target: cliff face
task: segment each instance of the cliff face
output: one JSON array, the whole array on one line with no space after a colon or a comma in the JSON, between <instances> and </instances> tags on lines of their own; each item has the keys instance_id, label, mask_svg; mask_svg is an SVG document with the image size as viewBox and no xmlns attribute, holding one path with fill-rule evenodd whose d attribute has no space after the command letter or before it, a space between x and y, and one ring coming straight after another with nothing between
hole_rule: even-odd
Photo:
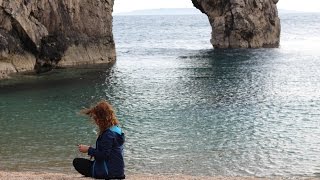
<instances>
[{"instance_id":1,"label":"cliff face","mask_svg":"<svg viewBox=\"0 0 320 180\"><path fill-rule=\"evenodd\" d=\"M249 48L272 47L278 47L280 39L280 22L276 5L279 0L192 0L194 6L207 15L212 28L212 37L211 42L214 48Z\"/></svg>"},{"instance_id":2,"label":"cliff face","mask_svg":"<svg viewBox=\"0 0 320 180\"><path fill-rule=\"evenodd\" d=\"M112 33L112 15L114 0L17 0L0 0L0 77L10 72L17 72L34 69L39 72L46 71L58 66L69 66L87 64L107 64L115 61L116 56L115 51L115 46Z\"/></svg>"}]
</instances>

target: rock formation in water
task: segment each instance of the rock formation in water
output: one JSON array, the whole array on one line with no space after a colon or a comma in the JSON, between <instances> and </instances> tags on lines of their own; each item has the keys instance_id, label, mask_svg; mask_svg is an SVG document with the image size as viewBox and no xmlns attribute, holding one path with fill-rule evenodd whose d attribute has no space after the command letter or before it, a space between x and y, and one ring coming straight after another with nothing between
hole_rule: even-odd
<instances>
[{"instance_id":1,"label":"rock formation in water","mask_svg":"<svg viewBox=\"0 0 320 180\"><path fill-rule=\"evenodd\" d=\"M56 67L62 67L87 64L106 64L114 62L116 58L115 47L112 31L112 15L114 0L0 0L0 78L5 76L9 73L18 72L35 69L38 72L46 71Z\"/></svg>"},{"instance_id":2,"label":"rock formation in water","mask_svg":"<svg viewBox=\"0 0 320 180\"><path fill-rule=\"evenodd\" d=\"M276 5L279 0L192 0L194 6L207 15L212 28L212 37L211 42L214 48L249 48L272 47L278 47L280 39L280 22Z\"/></svg>"}]
</instances>

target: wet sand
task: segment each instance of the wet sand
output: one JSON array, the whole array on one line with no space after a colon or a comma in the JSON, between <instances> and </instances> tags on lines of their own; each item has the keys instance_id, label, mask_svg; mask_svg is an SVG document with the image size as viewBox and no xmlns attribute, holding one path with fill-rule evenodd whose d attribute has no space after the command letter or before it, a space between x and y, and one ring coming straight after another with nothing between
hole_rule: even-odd
<instances>
[{"instance_id":1,"label":"wet sand","mask_svg":"<svg viewBox=\"0 0 320 180\"><path fill-rule=\"evenodd\" d=\"M159 175L139 174L130 174L132 175L127 175L126 179L131 180L258 180L262 179L264 180L268 179L280 180L284 179L293 180L298 180L302 179L304 180L308 179L309 180L313 180L320 179L320 178L286 177L272 177L268 178L246 177L222 177L216 176L218 177L199 176L177 175ZM0 171L0 179L3 180L68 180L79 179L88 180L92 178L86 178L78 174L62 174L56 173L34 172L8 172Z\"/></svg>"}]
</instances>

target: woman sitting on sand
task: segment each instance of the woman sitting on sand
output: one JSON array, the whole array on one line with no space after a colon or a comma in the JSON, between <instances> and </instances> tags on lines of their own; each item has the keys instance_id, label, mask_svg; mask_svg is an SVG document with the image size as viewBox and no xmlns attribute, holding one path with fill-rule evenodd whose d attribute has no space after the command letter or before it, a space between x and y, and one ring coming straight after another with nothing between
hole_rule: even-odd
<instances>
[{"instance_id":1,"label":"woman sitting on sand","mask_svg":"<svg viewBox=\"0 0 320 180\"><path fill-rule=\"evenodd\" d=\"M73 165L78 172L83 175L87 177L99 178L106 179L125 179L124 170L123 145L124 143L124 134L119 126L119 122L116 117L112 107L109 103L105 101L101 101L95 106L89 109L82 110L81 112L91 117L99 129L99 135L96 141L96 146L95 148L85 145L80 144L78 147L80 152L85 153L94 158L94 161L82 158L74 158Z\"/></svg>"}]
</instances>

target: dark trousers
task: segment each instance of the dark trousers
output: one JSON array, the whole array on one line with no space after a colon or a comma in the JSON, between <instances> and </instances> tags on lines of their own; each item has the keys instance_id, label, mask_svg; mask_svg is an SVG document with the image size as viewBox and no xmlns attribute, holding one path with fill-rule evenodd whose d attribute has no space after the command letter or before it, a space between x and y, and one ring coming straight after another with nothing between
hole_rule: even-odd
<instances>
[{"instance_id":1,"label":"dark trousers","mask_svg":"<svg viewBox=\"0 0 320 180\"><path fill-rule=\"evenodd\" d=\"M74 167L78 172L86 177L92 177L92 171L93 161L87 160L89 159L79 158L75 158L73 161L73 165ZM125 179L125 176L118 177L114 177L110 176L112 177L105 178L106 180L113 179Z\"/></svg>"},{"instance_id":2,"label":"dark trousers","mask_svg":"<svg viewBox=\"0 0 320 180\"><path fill-rule=\"evenodd\" d=\"M75 158L73 161L73 165L74 167L78 172L86 177L90 177L92 176L92 172L90 171L92 171L93 161L87 160L89 159L79 158Z\"/></svg>"}]
</instances>

